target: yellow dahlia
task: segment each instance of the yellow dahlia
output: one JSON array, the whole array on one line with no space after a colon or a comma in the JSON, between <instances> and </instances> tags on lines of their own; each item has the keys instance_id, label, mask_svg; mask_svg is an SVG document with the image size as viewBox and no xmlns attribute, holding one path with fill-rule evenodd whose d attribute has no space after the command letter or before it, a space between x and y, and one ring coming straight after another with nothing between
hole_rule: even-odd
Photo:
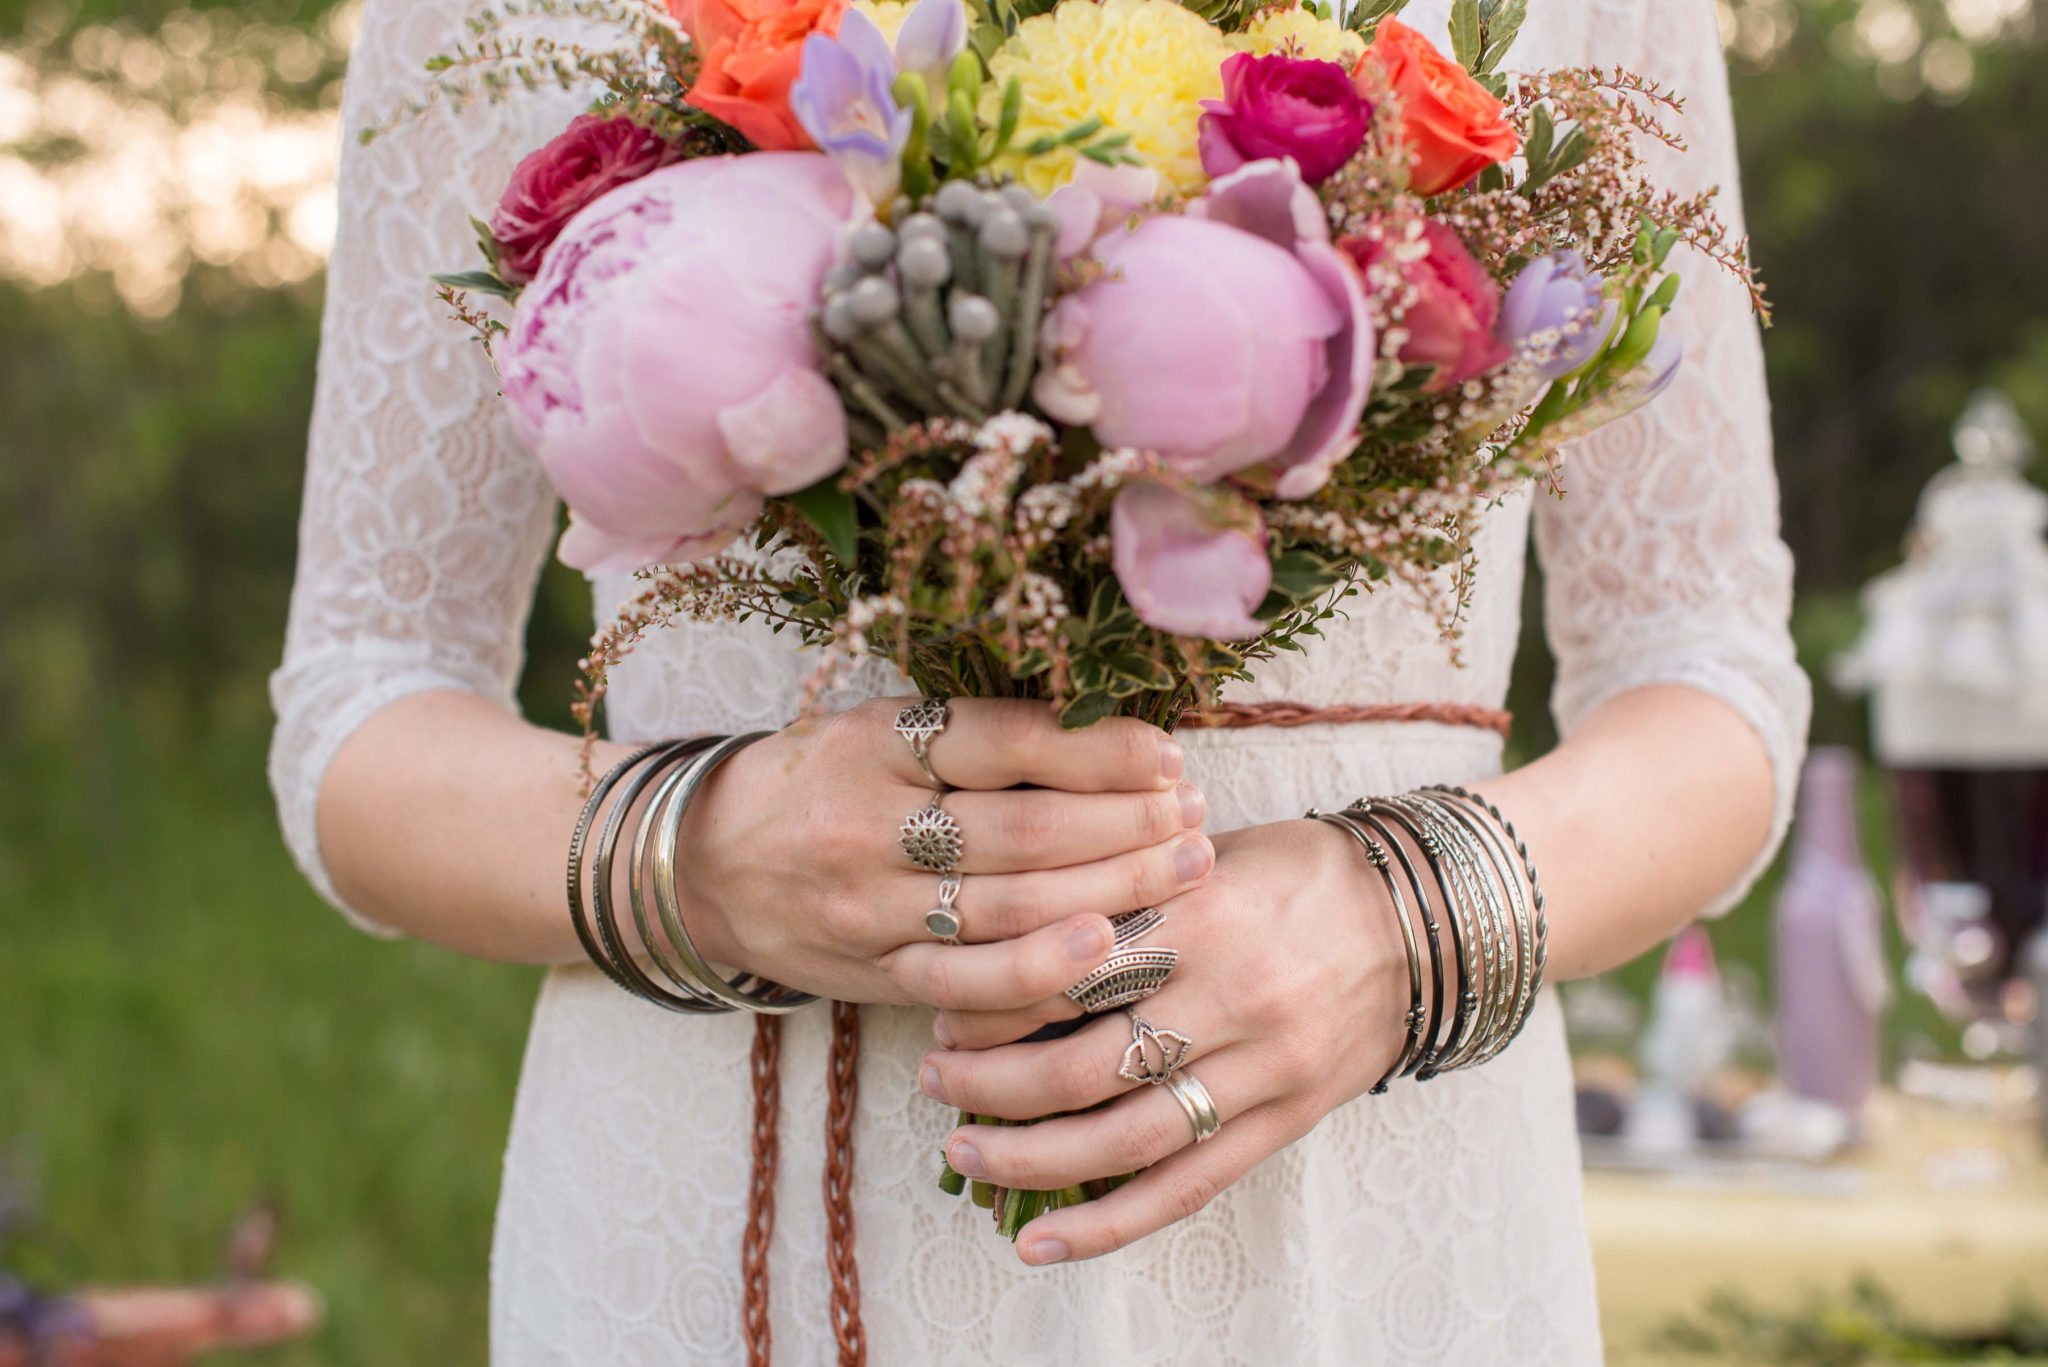
<instances>
[{"instance_id":1,"label":"yellow dahlia","mask_svg":"<svg viewBox=\"0 0 2048 1367\"><path fill-rule=\"evenodd\" d=\"M1295 58L1337 61L1348 69L1355 66L1365 50L1364 40L1357 34L1297 4L1268 8L1259 13L1245 29L1228 40L1233 47L1262 56L1277 50Z\"/></svg>"},{"instance_id":2,"label":"yellow dahlia","mask_svg":"<svg viewBox=\"0 0 2048 1367\"><path fill-rule=\"evenodd\" d=\"M1107 130L1129 134L1128 150L1157 171L1168 187L1190 194L1205 185L1197 144L1200 99L1221 97L1220 66L1232 51L1219 31L1174 0L1064 0L1052 12L1025 20L993 57L981 114L992 124L999 111L1002 87L1014 76L1022 84L1022 114L1013 145L1023 146L1042 135L1057 135L1090 118L1100 118ZM996 170L1018 176L1035 194L1044 195L1070 177L1076 153L1064 147L1044 156L1025 159L1013 153L998 160Z\"/></svg>"},{"instance_id":3,"label":"yellow dahlia","mask_svg":"<svg viewBox=\"0 0 2048 1367\"><path fill-rule=\"evenodd\" d=\"M897 35L912 6L912 0L851 0L851 7L872 21L893 46Z\"/></svg>"}]
</instances>

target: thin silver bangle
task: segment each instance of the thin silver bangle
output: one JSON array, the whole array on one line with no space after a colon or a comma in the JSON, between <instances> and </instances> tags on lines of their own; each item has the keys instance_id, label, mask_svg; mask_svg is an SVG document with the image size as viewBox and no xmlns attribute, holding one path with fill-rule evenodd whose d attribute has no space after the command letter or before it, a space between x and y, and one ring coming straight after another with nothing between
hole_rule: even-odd
<instances>
[{"instance_id":1,"label":"thin silver bangle","mask_svg":"<svg viewBox=\"0 0 2048 1367\"><path fill-rule=\"evenodd\" d=\"M1415 896L1428 938L1432 976L1430 1020L1423 1048L1405 1074L1425 1081L1434 1074L1437 1059L1470 1011L1461 991L1465 980L1465 948L1447 910L1445 924L1450 926L1451 952L1448 972L1443 947L1443 931L1422 880L1401 839L1377 814L1381 810L1421 845L1421 838L1395 809L1383 805L1376 808L1374 799L1360 798L1346 809L1346 815L1371 827L1398 860ZM1437 878L1439 896L1444 892L1444 880L1425 849L1424 856ZM1445 1009L1446 992L1452 994L1452 1010L1447 1018ZM1450 1034L1444 1034L1448 1020Z\"/></svg>"},{"instance_id":2,"label":"thin silver bangle","mask_svg":"<svg viewBox=\"0 0 2048 1367\"><path fill-rule=\"evenodd\" d=\"M773 733L756 732L728 740L695 759L682 776L662 813L656 833L652 872L654 899L671 947L682 961L683 970L698 981L697 985L731 1008L762 1014L786 1014L819 1000L814 995L745 974L731 981L721 977L699 953L684 923L677 894L675 862L681 824L690 804L707 777L733 753Z\"/></svg>"},{"instance_id":3,"label":"thin silver bangle","mask_svg":"<svg viewBox=\"0 0 2048 1367\"><path fill-rule=\"evenodd\" d=\"M1471 989L1478 999L1470 1026L1452 1046L1447 1047L1436 1068L1440 1072L1467 1067L1509 1009L1504 914L1497 920L1492 889L1485 884L1464 833L1427 802L1406 793L1391 800L1396 809L1406 811L1444 855L1457 888L1444 888L1449 913L1469 928L1476 929L1477 952L1467 966L1472 971Z\"/></svg>"},{"instance_id":4,"label":"thin silver bangle","mask_svg":"<svg viewBox=\"0 0 2048 1367\"><path fill-rule=\"evenodd\" d=\"M1547 919L1541 882L1533 859L1526 844L1497 806L1482 796L1455 785L1438 785L1436 789L1474 807L1491 821L1495 838L1512 847L1528 886L1526 912L1532 936L1529 948L1530 973L1524 993L1523 1019L1515 1025L1517 1033L1526 1020L1542 987L1547 958ZM1509 878L1510 885L1516 889L1519 906L1522 878Z\"/></svg>"},{"instance_id":5,"label":"thin silver bangle","mask_svg":"<svg viewBox=\"0 0 2048 1367\"><path fill-rule=\"evenodd\" d=\"M1508 912L1512 912L1512 960L1503 984L1507 991L1508 1010L1495 1022L1491 1038L1479 1042L1467 1066L1477 1066L1496 1056L1519 1032L1528 1014L1528 989L1533 963L1531 953L1532 927L1523 903L1513 864L1488 823L1459 802L1431 790L1427 799L1437 806L1445 818L1463 828L1492 875L1487 880L1488 896L1495 899L1497 889L1506 896Z\"/></svg>"},{"instance_id":6,"label":"thin silver bangle","mask_svg":"<svg viewBox=\"0 0 2048 1367\"><path fill-rule=\"evenodd\" d=\"M1356 823L1341 813L1322 813L1310 808L1306 816L1341 827L1363 848L1367 860L1381 875L1388 890L1394 916L1400 928L1405 948L1410 984L1410 1005L1402 1020L1407 1030L1401 1053L1369 1091L1370 1095L1382 1095L1388 1090L1392 1080L1403 1075L1421 1052L1424 1022L1423 987L1418 945L1404 899L1389 866L1389 857L1385 849Z\"/></svg>"}]
</instances>

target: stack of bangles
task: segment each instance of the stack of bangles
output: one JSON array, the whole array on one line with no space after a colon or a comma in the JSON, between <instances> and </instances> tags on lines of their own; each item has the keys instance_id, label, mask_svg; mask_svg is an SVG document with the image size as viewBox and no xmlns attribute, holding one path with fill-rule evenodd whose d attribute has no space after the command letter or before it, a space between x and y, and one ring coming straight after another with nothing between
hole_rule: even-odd
<instances>
[{"instance_id":1,"label":"stack of bangles","mask_svg":"<svg viewBox=\"0 0 2048 1367\"><path fill-rule=\"evenodd\" d=\"M567 896L573 926L586 954L617 986L652 1003L680 1012L709 1014L741 1011L779 1015L812 1003L816 997L745 973L728 979L706 962L692 941L681 912L675 868L679 834L690 804L711 772L734 753L769 733L711 737L653 743L630 754L593 786L572 838L567 867ZM614 902L614 874L629 814L645 795L646 803L628 848L627 885L633 927L646 962L659 974L659 982L629 949ZM591 832L610 798L610 807L590 852Z\"/></svg>"},{"instance_id":2,"label":"stack of bangles","mask_svg":"<svg viewBox=\"0 0 2048 1367\"><path fill-rule=\"evenodd\" d=\"M1534 862L1513 827L1492 803L1459 787L1438 786L1395 797L1361 798L1343 811L1306 813L1348 831L1384 882L1405 947L1410 985L1404 1048L1371 1092L1384 1094L1393 1078L1411 1076L1423 1082L1441 1073L1484 1063L1499 1054L1523 1029L1542 985L1548 939L1543 897ZM1425 994L1424 943L1429 969Z\"/></svg>"}]
</instances>

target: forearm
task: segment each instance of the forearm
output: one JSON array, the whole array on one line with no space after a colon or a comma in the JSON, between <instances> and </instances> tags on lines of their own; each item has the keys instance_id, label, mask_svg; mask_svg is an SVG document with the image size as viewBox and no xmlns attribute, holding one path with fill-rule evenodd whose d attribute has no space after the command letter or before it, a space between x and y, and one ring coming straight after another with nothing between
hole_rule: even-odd
<instances>
[{"instance_id":1,"label":"forearm","mask_svg":"<svg viewBox=\"0 0 2048 1367\"><path fill-rule=\"evenodd\" d=\"M583 800L578 738L531 725L480 697L441 690L404 697L373 715L342 745L322 780L318 812L320 851L337 890L354 908L388 926L472 956L512 962L569 962L583 957L564 905L564 859ZM600 774L631 748L601 741L591 763Z\"/></svg>"},{"instance_id":2,"label":"forearm","mask_svg":"<svg viewBox=\"0 0 2048 1367\"><path fill-rule=\"evenodd\" d=\"M1544 758L1477 788L1500 806L1529 846L1543 880L1549 919L1549 979L1559 981L1595 974L1630 960L1671 934L1740 875L1768 839L1773 789L1769 759L1755 731L1725 703L1689 687L1660 685L1623 693L1600 707L1564 742Z\"/></svg>"}]
</instances>

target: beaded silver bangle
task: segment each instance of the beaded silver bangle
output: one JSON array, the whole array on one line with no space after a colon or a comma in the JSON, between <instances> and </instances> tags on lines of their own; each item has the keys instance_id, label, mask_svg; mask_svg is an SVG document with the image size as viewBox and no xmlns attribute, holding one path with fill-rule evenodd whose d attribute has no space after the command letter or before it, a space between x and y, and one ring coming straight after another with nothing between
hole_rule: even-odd
<instances>
[{"instance_id":1,"label":"beaded silver bangle","mask_svg":"<svg viewBox=\"0 0 2048 1367\"><path fill-rule=\"evenodd\" d=\"M1410 985L1410 1003L1403 1020L1407 1035L1400 1054L1368 1092L1373 1095L1385 1094L1393 1079L1404 1075L1422 1053L1425 1020L1422 977L1418 944L1405 901L1389 866L1390 860L1385 848L1344 813L1322 813L1310 808L1307 817L1341 827L1362 847L1368 861L1384 879L1395 919L1400 929L1405 949Z\"/></svg>"}]
</instances>

